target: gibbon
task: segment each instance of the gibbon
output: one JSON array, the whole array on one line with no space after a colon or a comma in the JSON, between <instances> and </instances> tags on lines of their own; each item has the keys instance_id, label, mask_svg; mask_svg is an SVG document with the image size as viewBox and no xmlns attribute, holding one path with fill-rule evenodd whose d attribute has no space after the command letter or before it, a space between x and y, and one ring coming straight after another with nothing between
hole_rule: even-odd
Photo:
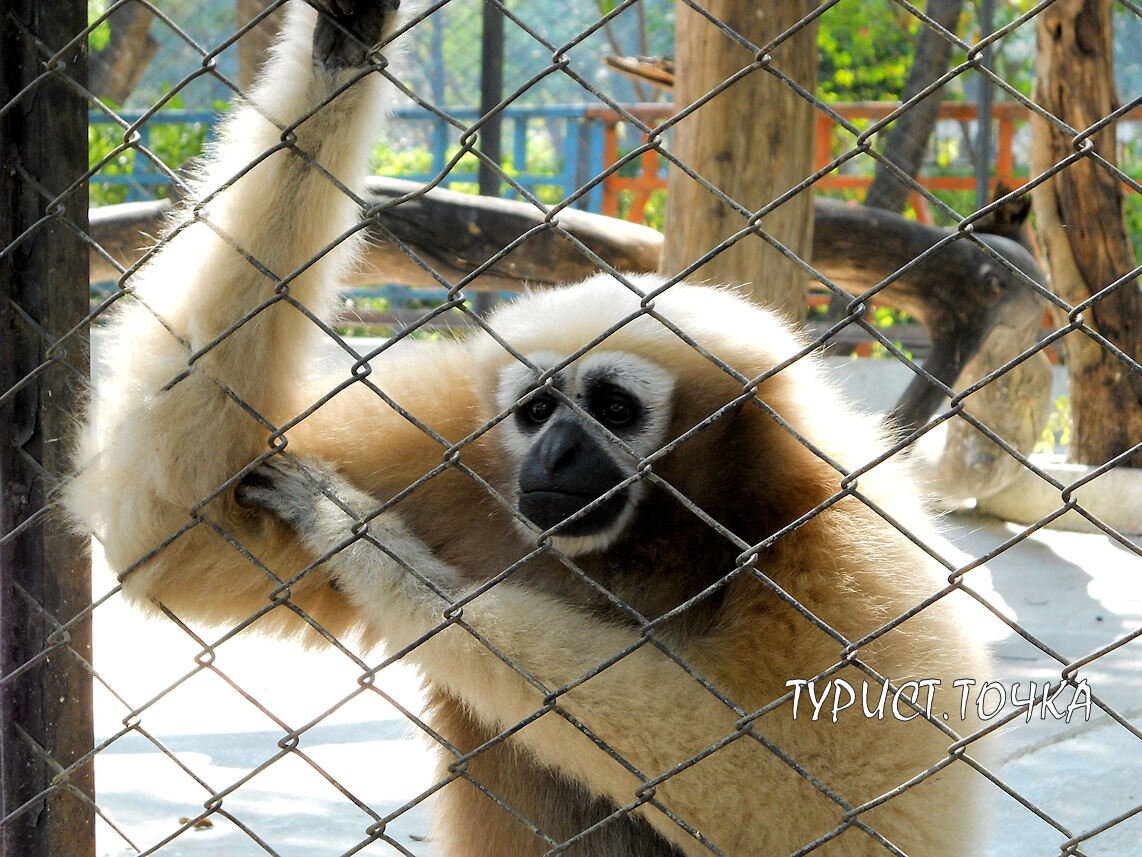
<instances>
[{"instance_id":1,"label":"gibbon","mask_svg":"<svg viewBox=\"0 0 1142 857\"><path fill-rule=\"evenodd\" d=\"M976 853L980 774L977 747L956 743L978 727L961 713L954 679L986 677L986 656L967 630L939 565L913 543L933 533L908 473L892 459L847 478L885 448L875 424L851 411L826 384L800 339L771 314L727 289L600 275L578 284L524 295L458 341L397 344L373 363L330 375L315 360L333 295L361 234L359 186L388 86L373 50L394 33L397 0L294 3L284 33L260 82L236 109L154 255L129 280L132 295L111 325L112 354L83 425L67 509L102 545L128 597L205 623L270 627L287 636L316 623L334 635L354 634L418 666L431 701L425 716L442 740L433 852L452 857L531 857L553 851L577 857L789 854L816 842L815 855L945 857ZM934 708L915 694L921 680L940 680Z\"/></svg>"}]
</instances>

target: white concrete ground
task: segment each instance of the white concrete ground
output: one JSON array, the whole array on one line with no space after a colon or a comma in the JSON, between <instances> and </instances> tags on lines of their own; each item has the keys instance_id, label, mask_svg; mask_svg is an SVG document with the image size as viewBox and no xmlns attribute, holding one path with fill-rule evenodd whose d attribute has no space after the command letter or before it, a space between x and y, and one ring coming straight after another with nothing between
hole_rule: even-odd
<instances>
[{"instance_id":1,"label":"white concrete ground","mask_svg":"<svg viewBox=\"0 0 1142 857\"><path fill-rule=\"evenodd\" d=\"M125 857L154 849L162 857L319 857L352 854L429 856L430 802L418 804L392 821L385 830L395 844L377 840L355 852L375 818L339 790L340 786L379 817L394 812L432 787L430 760L424 735L378 692L358 690L359 667L341 652L308 651L248 634L218 645L209 668L195 662L204 645L166 619L146 619L114 596L95 611L95 667L110 689L97 690L97 734L102 741L120 733L127 711L146 705L136 730L114 741L97 756L97 802L111 824L99 822L99 857ZM994 786L989 788L995 819L986 854L996 857L1040 857L1059 853L1060 845L1142 805L1142 738L1094 707L1088 721L1079 710L1068 723L1039 717L1008 724L998 733L992 770L1034 810ZM1142 629L1142 559L1103 535L1039 531L967 576L968 586L1066 661L1082 658ZM991 641L996 657L996 681L1026 696L1028 683L1058 679L1062 665L981 607L976 612L978 633ZM1097 659L1079 672L1095 695L1137 727L1142 726L1142 641L1135 640ZM951 556L957 566L988 552L1023 529L991 518L953 515L946 520ZM1106 857L1135 857L1142 834L1141 813L1082 842L1081 853ZM413 712L420 698L414 674L394 666L385 671L377 685ZM244 827L213 813L210 828L179 830L201 813L211 793L225 789L222 809ZM320 722L304 733L297 754L288 754L251 777L249 773L283 753L277 744L286 733L320 718ZM100 563L94 587L97 598L115 583ZM852 385L885 396L885 383L855 380ZM1055 702L1064 711L1074 695L1065 692ZM1036 815L1036 810L1052 818L1063 831Z\"/></svg>"}]
</instances>

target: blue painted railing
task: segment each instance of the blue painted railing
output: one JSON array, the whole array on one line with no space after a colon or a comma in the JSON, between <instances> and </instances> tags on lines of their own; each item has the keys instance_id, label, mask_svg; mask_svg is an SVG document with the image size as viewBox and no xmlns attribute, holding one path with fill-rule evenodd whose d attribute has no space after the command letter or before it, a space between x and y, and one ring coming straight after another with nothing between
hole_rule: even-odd
<instances>
[{"instance_id":1,"label":"blue painted railing","mask_svg":"<svg viewBox=\"0 0 1142 857\"><path fill-rule=\"evenodd\" d=\"M143 153L140 149L153 153L153 134L158 129L178 125L205 125L208 129L208 137L220 118L220 114L209 111L169 110L156 113L145 121L139 122L146 113L139 111L124 111L117 114L122 121L113 121L102 113L93 111L89 115L89 123L92 128L102 127L119 130L124 140L129 135L138 134L133 161L129 168L119 167L114 173L101 169L92 179L93 184L127 187L125 202L134 202L154 199L158 196L155 189L169 185L169 179L152 159ZM167 164L171 170L178 169L179 164ZM129 128L123 129L122 122L126 122Z\"/></svg>"},{"instance_id":2,"label":"blue painted railing","mask_svg":"<svg viewBox=\"0 0 1142 857\"><path fill-rule=\"evenodd\" d=\"M510 141L512 179L533 194L539 186L559 188L560 197L566 197L603 169L604 125L588 117L586 105L552 105L548 106L510 106L503 111L504 138ZM433 180L442 174L454 150L455 126L426 110L418 106L400 109L394 114L397 120L429 123L432 128L430 135L431 166L429 172L393 174L397 177L423 181ZM92 180L97 184L127 186L126 201L137 201L156 198L156 189L168 185L168 177L146 156L136 151L132 168L116 174L100 171ZM529 122L563 122L562 147L556 171L530 169L527 149ZM172 110L157 113L138 125L138 146L152 151L153 133L160 127L191 123L205 123L212 131L221 116L213 112ZM458 164L440 183L444 186L477 182L476 172L460 169ZM602 208L602 189L597 186L576 203L576 207L597 212ZM461 122L474 122L480 115L475 108L450 108L445 112ZM121 127L103 114L94 112L88 117L92 126ZM133 126L146 114L126 110L118 115ZM505 181L504 195L519 196Z\"/></svg>"}]
</instances>

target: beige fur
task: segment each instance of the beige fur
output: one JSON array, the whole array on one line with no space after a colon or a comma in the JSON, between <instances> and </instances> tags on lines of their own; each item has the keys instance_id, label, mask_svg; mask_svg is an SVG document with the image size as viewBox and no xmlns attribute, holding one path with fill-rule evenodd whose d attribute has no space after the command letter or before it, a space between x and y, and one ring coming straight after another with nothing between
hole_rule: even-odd
<instances>
[{"instance_id":1,"label":"beige fur","mask_svg":"<svg viewBox=\"0 0 1142 857\"><path fill-rule=\"evenodd\" d=\"M767 375L802 343L771 315L726 290L678 284L643 309L641 296L608 276L523 297L490 319L516 354L627 353L673 377L676 392L667 437L687 439L667 454L648 456L652 472L701 508L684 509L667 488L649 482L634 521L573 562L651 622L694 597L683 613L648 627L585 584L548 550L463 607L462 622L520 667L509 667L468 629L445 626L407 656L424 674L434 698L429 718L459 754L493 741L441 792L436 851L451 857L537 856L619 807L631 807L650 827L606 825L567 854L788 854L818 837L837 835L813 854L879 855L886 852L864 830L844 826L842 806L860 806L947 760L953 738L921 717L909 722L868 719L850 709L837 722L811 722L804 701L796 722L789 700L754 720L746 717L788 694L787 679L810 678L851 658L838 674L859 688L862 664L895 681L942 678L950 727L967 735L977 727L958 719L956 677L987 678L987 663L963 627L953 593L851 653L806 610L851 642L871 634L943 588L941 569L864 502L847 495L735 568L737 557L841 491L842 472L875 459L884 445L875 425L852 414L822 380L810 357ZM315 70L310 59L313 12L301 5L249 105L238 107L200 183L198 194L176 215L162 249L130 280L136 298L115 320L112 377L101 378L77 450L78 473L66 500L71 515L102 542L127 594L143 606L159 601L180 616L236 624L285 596L336 635L355 631L394 650L440 627L451 601L535 551L537 537L465 471L511 499L520 440L501 422L497 393L505 370L519 363L482 332L457 343L403 344L377 363L368 383L312 375L312 353L323 335L294 303L322 318L355 239L343 238L359 214L330 176L353 188L364 165L383 88L378 74L364 78L292 131L318 170L281 141L282 130L345 80ZM982 781L962 759L852 823L872 827L911 857L954 857L976 853L977 785ZM371 523L369 539L352 540L353 520L328 499L314 498L312 520L293 527L236 505L240 476L269 456L273 432L284 425L289 456L338 471L316 473L349 506L365 517L394 496L401 498ZM887 461L859 478L858 491L921 539L932 535L909 475ZM287 607L275 607L261 621L287 634L305 627ZM474 778L541 829L532 832L471 785ZM630 282L645 294L661 284L648 276ZM702 516L711 517L737 540L715 532Z\"/></svg>"}]
</instances>

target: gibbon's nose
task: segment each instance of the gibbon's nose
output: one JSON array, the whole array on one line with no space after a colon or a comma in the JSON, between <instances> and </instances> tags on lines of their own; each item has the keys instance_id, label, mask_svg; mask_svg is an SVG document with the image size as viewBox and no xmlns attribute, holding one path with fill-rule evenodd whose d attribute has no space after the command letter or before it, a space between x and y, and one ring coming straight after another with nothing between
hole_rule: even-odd
<instances>
[{"instance_id":1,"label":"gibbon's nose","mask_svg":"<svg viewBox=\"0 0 1142 857\"><path fill-rule=\"evenodd\" d=\"M575 420L567 419L550 424L538 439L522 465L519 476L519 486L522 493L562 494L577 498L580 507L586 502L594 499L612 488L624 478L622 471L597 438Z\"/></svg>"},{"instance_id":2,"label":"gibbon's nose","mask_svg":"<svg viewBox=\"0 0 1142 857\"><path fill-rule=\"evenodd\" d=\"M620 483L624 474L599 440L575 420L567 419L550 424L539 438L524 462L519 475L519 511L537 525L546 529L556 527ZM621 513L627 501L623 493L618 493L586 514L558 528L561 535L577 536L598 532L611 525Z\"/></svg>"},{"instance_id":3,"label":"gibbon's nose","mask_svg":"<svg viewBox=\"0 0 1142 857\"><path fill-rule=\"evenodd\" d=\"M563 420L551 425L540 439L538 457L547 473L553 475L574 467L578 459L584 443L589 442L589 437L583 428L575 420Z\"/></svg>"}]
</instances>

